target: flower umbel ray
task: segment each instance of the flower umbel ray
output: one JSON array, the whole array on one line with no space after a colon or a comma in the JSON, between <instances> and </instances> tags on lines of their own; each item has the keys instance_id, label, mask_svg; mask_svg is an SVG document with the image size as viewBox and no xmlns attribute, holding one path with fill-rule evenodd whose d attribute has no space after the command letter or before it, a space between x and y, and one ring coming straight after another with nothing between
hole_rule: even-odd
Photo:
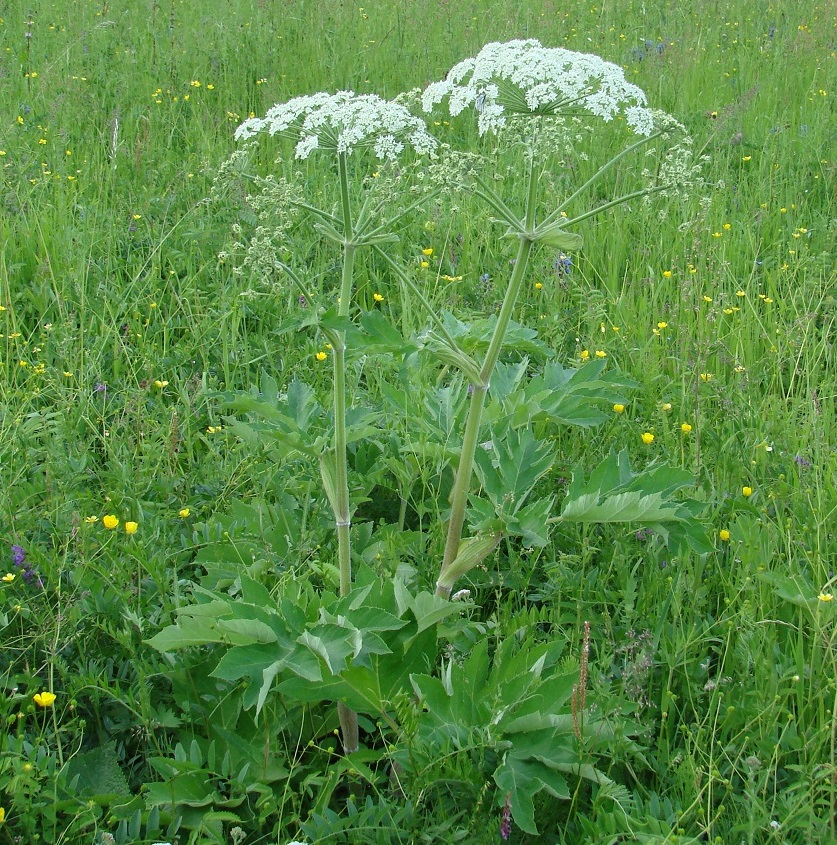
<instances>
[{"instance_id":1,"label":"flower umbel ray","mask_svg":"<svg viewBox=\"0 0 837 845\"><path fill-rule=\"evenodd\" d=\"M349 155L358 147L372 147L378 159L395 159L408 143L420 154L433 153L438 143L428 132L423 121L413 115L403 106L371 94L358 95L351 91L342 91L335 94L319 93L294 98L269 109L264 118L250 118L239 126L235 134L237 140L250 138L263 131L272 135L281 134L296 139L295 155L297 159L306 159L316 148Z\"/></svg>"},{"instance_id":2,"label":"flower umbel ray","mask_svg":"<svg viewBox=\"0 0 837 845\"><path fill-rule=\"evenodd\" d=\"M643 90L627 81L621 68L594 55L543 46L535 39L486 44L475 57L460 62L451 69L445 80L431 84L422 95L422 106L427 112L448 96L451 115L457 115L470 105L479 112L478 128L480 134L496 131L506 124L506 113L551 115L580 110L609 121L621 114L634 132L647 136L652 132L654 121Z\"/></svg>"}]
</instances>

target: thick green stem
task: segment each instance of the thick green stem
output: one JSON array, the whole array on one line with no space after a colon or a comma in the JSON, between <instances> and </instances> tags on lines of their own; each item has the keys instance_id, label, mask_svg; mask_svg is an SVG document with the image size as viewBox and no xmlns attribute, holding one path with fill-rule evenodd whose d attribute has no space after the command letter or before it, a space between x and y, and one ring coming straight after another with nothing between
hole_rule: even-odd
<instances>
[{"instance_id":1,"label":"thick green stem","mask_svg":"<svg viewBox=\"0 0 837 845\"><path fill-rule=\"evenodd\" d=\"M443 561L440 571L440 579L445 570L456 558L461 541L468 495L473 469L473 461L477 445L480 424L488 386L489 385L472 385L472 391L459 462L451 498L451 509ZM437 583L436 595L449 596L451 588Z\"/></svg>"},{"instance_id":2,"label":"thick green stem","mask_svg":"<svg viewBox=\"0 0 837 845\"><path fill-rule=\"evenodd\" d=\"M338 542L338 558L340 578L340 595L346 595L350 592L352 583L350 548L350 509L347 461L346 402L346 350L345 331L336 332L333 353L334 431L336 493L335 517ZM349 198L349 190L346 158L341 153L338 157L343 230L344 236L342 276L338 304L339 317L349 317L353 282L353 271L356 246L353 241L353 226Z\"/></svg>"},{"instance_id":3,"label":"thick green stem","mask_svg":"<svg viewBox=\"0 0 837 845\"><path fill-rule=\"evenodd\" d=\"M338 560L341 597L347 595L351 590L352 580L350 534L351 519L348 480L346 416L346 348L345 331L336 332L333 347L334 433L335 463L335 517L338 545ZM349 317L353 282L353 271L356 246L353 240L353 227L349 197L347 165L345 154L338 154L338 162L344 242L343 264L338 309L339 317ZM338 715L341 727L342 741L345 753L349 755L358 749L359 739L357 714L340 701L338 705Z\"/></svg>"},{"instance_id":4,"label":"thick green stem","mask_svg":"<svg viewBox=\"0 0 837 845\"><path fill-rule=\"evenodd\" d=\"M347 595L351 589L350 526L350 510L347 462L346 404L346 358L345 333L341 331L334 334L336 342L333 349L333 390L334 412L335 483L335 518L338 542L338 559L341 595ZM346 255L346 261L350 263L351 257Z\"/></svg>"},{"instance_id":5,"label":"thick green stem","mask_svg":"<svg viewBox=\"0 0 837 845\"><path fill-rule=\"evenodd\" d=\"M481 420L491 375L499 357L504 342L505 336L525 275L533 243L529 235L534 229L537 174L533 157L530 168L525 221L526 231L520 233L520 242L514 267L480 373L480 382L472 385L471 397L457 472L451 497L451 509L443 561L440 570L440 580L446 569L456 558L461 545L467 499L471 484L474 457L478 443ZM449 596L452 587L437 582L436 594L445 597Z\"/></svg>"}]
</instances>

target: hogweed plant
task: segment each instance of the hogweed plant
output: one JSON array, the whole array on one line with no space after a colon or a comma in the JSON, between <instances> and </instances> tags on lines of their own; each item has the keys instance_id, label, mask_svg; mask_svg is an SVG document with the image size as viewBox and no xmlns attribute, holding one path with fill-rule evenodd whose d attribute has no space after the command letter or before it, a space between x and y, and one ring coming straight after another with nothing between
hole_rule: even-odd
<instances>
[{"instance_id":1,"label":"hogweed plant","mask_svg":"<svg viewBox=\"0 0 837 845\"><path fill-rule=\"evenodd\" d=\"M433 153L438 145L422 121L398 103L386 101L375 95L358 95L349 90L332 94L322 93L294 98L269 110L264 118L253 117L241 124L235 134L237 140L248 140L261 133L290 137L295 142L294 157L303 161L318 151L336 164L340 206L334 214L286 194L287 205L313 215L317 231L342 249L342 270L336 302L336 321L323 321L321 328L332 345L334 430L332 447L320 454L322 480L334 515L338 546L338 564L341 596L349 595L352 585L350 535L351 520L347 457L346 330L342 324L350 318L354 288L355 257L358 249L392 241L398 221L412 210L412 205L383 220L383 208L374 207L373 196L367 193L359 209L354 206L350 183L350 157L370 147L377 159L395 161L408 145L419 155ZM358 748L357 717L341 703L339 708L344 748L348 754ZM278 266L291 278L306 301L312 299L309 287L291 265L280 262Z\"/></svg>"},{"instance_id":2,"label":"hogweed plant","mask_svg":"<svg viewBox=\"0 0 837 845\"><path fill-rule=\"evenodd\" d=\"M483 411L491 380L528 267L533 247L541 245L566 252L581 249L583 237L570 229L610 208L657 193L684 188L699 175L685 131L669 115L649 109L644 91L625 80L622 69L598 57L557 48L545 48L536 40L488 44L476 56L456 64L442 81L431 84L424 92L421 102L426 112L445 100L453 117L470 108L477 114L479 135L502 133L512 121L525 141L524 208L517 214L483 176L475 176L474 192L490 207L497 223L506 227L503 237L518 241L516 258L487 350L471 382L470 403L453 492L444 553L437 584L437 595L449 596L456 580L476 565L495 548L491 538L461 542ZM539 219L539 190L546 163L544 153L554 155L567 119L585 116L597 117L606 123L620 117L640 139L609 160L589 179ZM671 141L678 134L654 179L650 170L643 174L649 184L568 218L566 210L623 158L654 141ZM547 128L539 125L545 120L551 123Z\"/></svg>"},{"instance_id":3,"label":"hogweed plant","mask_svg":"<svg viewBox=\"0 0 837 845\"><path fill-rule=\"evenodd\" d=\"M489 773L519 826L536 833L532 796L543 788L556 797L570 797L565 774L610 783L586 757L613 737L613 727L584 717L586 683L558 663L560 648L506 640L491 657L485 639L472 650L465 668L448 659L440 679L426 674L436 661L438 624L459 612L448 599L456 582L488 557L503 538L519 538L525 546L545 546L555 522L639 523L665 538L705 552L709 546L695 515L700 505L674 497L694 480L688 473L660 465L633 473L625 451L610 454L586 480L582 468L575 472L558 516L552 516L555 496L537 487L558 458L552 443L533 434L545 425L595 425L607 419L597 406L624 402L631 383L597 359L572 370L551 362L529 380L526 354L502 357L505 349L539 349L534 332L514 323L513 314L536 247L558 250L565 269L582 245L582 235L572 230L601 212L660 193L681 191L697 178L699 167L683 129L670 116L650 109L643 91L626 81L620 68L593 56L542 47L536 40L488 45L424 91L391 101L347 92L299 97L243 122L235 136L246 144L222 169L220 183L234 172L246 174L260 135L290 137L296 162L319 156L336 179L335 209L322 208L305 197L300 179L250 177L256 189L250 201L258 224L250 242L238 244L253 271L288 281L308 314L294 326L317 328L330 342L333 368L331 430L309 424L320 412L311 390L295 380L283 395L269 378L263 378L262 393L233 396L231 406L266 420L285 450L317 461L337 536L339 596L317 595L307 583L284 584L277 599L246 572L238 576L238 601L216 589L199 589L197 605L180 609L180 620L149 641L162 652L206 642L228 648L212 675L229 681L250 678L243 705L262 710L272 687L296 702L337 701L344 752L359 751L358 710L398 737L392 755L406 771L431 765L447 742L454 757L477 736L499 762ZM444 377L454 367L449 393L468 390L468 408L460 441L455 437L456 413L446 416L437 433L457 444L443 555L433 592L411 593L399 578L373 585L370 570L352 578L349 445L381 434L384 412L351 417L346 368L350 342L361 346L378 332L386 346L434 357ZM395 254L398 232L414 211L453 185L481 200L517 247L497 317L471 326L436 308ZM511 151L526 183L520 211L492 185L490 156L440 145L405 104L419 102L427 113L444 101L453 117L472 109L481 135L494 140L494 153ZM355 300L357 253L365 247L421 306L428 328L407 341L379 314L363 314ZM626 126L634 138L582 184L557 200L549 165L566 153L584 157L590 120ZM304 214L321 236L341 249L339 286L329 294L318 293L303 259L294 260L292 232ZM569 215L569 211L626 157L644 147L641 185ZM398 174L370 179L365 162L396 162ZM545 761L543 745L562 748ZM472 495L474 475L479 477L481 495ZM488 420L491 439L480 441Z\"/></svg>"}]
</instances>

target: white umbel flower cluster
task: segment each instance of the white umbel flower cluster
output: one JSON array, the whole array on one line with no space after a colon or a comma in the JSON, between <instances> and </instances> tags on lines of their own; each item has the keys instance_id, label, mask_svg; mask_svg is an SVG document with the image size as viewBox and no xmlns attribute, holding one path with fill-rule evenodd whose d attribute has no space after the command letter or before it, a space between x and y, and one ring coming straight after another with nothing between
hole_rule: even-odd
<instances>
[{"instance_id":1,"label":"white umbel flower cluster","mask_svg":"<svg viewBox=\"0 0 837 845\"><path fill-rule=\"evenodd\" d=\"M470 105L477 109L479 133L495 132L506 124L506 114L554 115L582 110L608 121L621 114L636 134L650 135L653 129L653 117L643 90L628 82L621 68L595 55L542 46L539 41L532 39L486 44L478 54L455 65L444 80L430 85L423 92L422 107L428 112L447 96L451 115L457 115Z\"/></svg>"},{"instance_id":2,"label":"white umbel flower cluster","mask_svg":"<svg viewBox=\"0 0 837 845\"><path fill-rule=\"evenodd\" d=\"M314 149L324 149L348 155L360 147L371 147L379 159L396 159L408 142L419 154L432 153L438 144L428 132L423 121L409 112L404 106L373 95L358 95L351 91L342 91L335 94L320 93L298 97L272 107L263 118L250 118L239 126L235 134L237 140L250 138L263 131L272 135L281 134L290 136L296 141L295 154L296 159L306 159Z\"/></svg>"}]
</instances>

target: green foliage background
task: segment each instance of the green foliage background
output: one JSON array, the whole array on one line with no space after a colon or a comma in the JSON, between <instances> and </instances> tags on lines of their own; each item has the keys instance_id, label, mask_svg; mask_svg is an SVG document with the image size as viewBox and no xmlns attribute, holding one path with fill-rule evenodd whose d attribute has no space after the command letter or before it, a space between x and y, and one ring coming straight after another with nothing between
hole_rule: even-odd
<instances>
[{"instance_id":1,"label":"green foliage background","mask_svg":"<svg viewBox=\"0 0 837 845\"><path fill-rule=\"evenodd\" d=\"M198 648L176 663L148 646L197 590L228 592L242 569L278 597L297 579L326 590L333 585L333 546L317 471L236 428L218 395L303 378L325 403L329 376L314 354L327 351L322 336L285 328L298 297L275 280L233 273L231 224L247 220L239 197L207 205L214 173L233 148L232 132L243 118L297 94L346 88L390 96L433 80L488 41L525 37L599 55L622 66L654 104L676 115L711 157L706 174L715 187L682 203L657 203L613 212L588 229L569 276L544 251L514 319L539 331L530 353L576 367L597 352L634 387L619 414L600 404L598 425L561 428L553 437L563 456L544 488L561 499L575 468L586 474L624 446L634 467L658 458L695 475L715 544L712 553L672 556L658 535L635 526L595 528L563 523L543 549L507 543L471 579L474 602L444 633L449 652L472 660L475 642L558 642L574 672L585 619L591 622L590 691L599 709L623 719L604 769L615 785L599 792L573 783L570 802L539 793L533 810L544 841L612 841L833 842L837 797L835 643L835 385L837 11L832 3L576 2L381 0L377 2L0 2L0 456L5 480L0 496L1 581L0 841L102 842L107 831L124 841L226 842L242 824L250 841L494 841L500 837L492 745L483 735L471 754L425 745L433 730L406 697L397 703L399 724L412 725L414 758L394 765L384 751L392 736L369 720L370 756L350 766L335 753L331 711L271 699L258 721L232 683L211 675L221 654ZM445 451L419 437L405 386L393 387L394 365L358 363L353 386L401 420L391 434L411 449L396 461L382 445L359 445L353 455L360 509L353 539L356 554L379 578L398 574L419 589L431 588L440 537L432 532L450 486ZM436 208L412 221L398 248L434 304L465 314L493 311L513 254L494 238L484 212L466 203L459 214ZM407 336L423 326L423 315L371 267L358 300L381 311ZM323 290L333 283L335 254L313 235L294 234ZM455 394L432 398L420 394L441 433L462 413ZM464 121L431 126L442 140L474 140ZM573 184L586 161L563 162L555 182ZM31 695L46 688L58 695L53 708L37 709ZM322 174L299 167L312 192L323 191ZM589 156L604 161L610 141L596 135ZM25 549L28 581L12 559L12 544ZM179 816L166 792L179 782ZM436 665L416 684L431 690Z\"/></svg>"}]
</instances>

